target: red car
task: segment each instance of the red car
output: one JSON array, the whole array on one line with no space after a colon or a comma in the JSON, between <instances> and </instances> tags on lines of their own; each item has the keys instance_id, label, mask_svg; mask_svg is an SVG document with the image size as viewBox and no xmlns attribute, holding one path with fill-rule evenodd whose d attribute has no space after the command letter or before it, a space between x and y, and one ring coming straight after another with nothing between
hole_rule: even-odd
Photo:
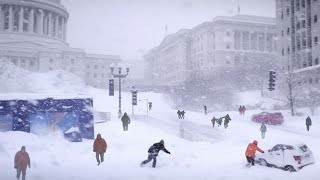
<instances>
[{"instance_id":1,"label":"red car","mask_svg":"<svg viewBox=\"0 0 320 180\"><path fill-rule=\"evenodd\" d=\"M275 125L282 124L284 122L283 115L282 116L281 112L270 113L266 112L261 112L263 113L256 114L251 117L251 120L255 122L265 123L266 124Z\"/></svg>"}]
</instances>

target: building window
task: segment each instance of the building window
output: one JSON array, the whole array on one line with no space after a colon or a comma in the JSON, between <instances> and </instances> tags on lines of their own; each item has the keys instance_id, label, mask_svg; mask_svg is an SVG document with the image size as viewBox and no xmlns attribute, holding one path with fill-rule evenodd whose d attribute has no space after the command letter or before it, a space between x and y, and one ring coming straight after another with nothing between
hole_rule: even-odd
<instances>
[{"instance_id":1,"label":"building window","mask_svg":"<svg viewBox=\"0 0 320 180\"><path fill-rule=\"evenodd\" d=\"M306 27L306 23L305 20L302 20L302 28L305 28Z\"/></svg>"},{"instance_id":2,"label":"building window","mask_svg":"<svg viewBox=\"0 0 320 180\"><path fill-rule=\"evenodd\" d=\"M282 47L282 54L284 57L284 49Z\"/></svg>"},{"instance_id":3,"label":"building window","mask_svg":"<svg viewBox=\"0 0 320 180\"><path fill-rule=\"evenodd\" d=\"M300 35L298 32L296 39L297 43L297 50L300 50L301 48Z\"/></svg>"},{"instance_id":4,"label":"building window","mask_svg":"<svg viewBox=\"0 0 320 180\"><path fill-rule=\"evenodd\" d=\"M317 36L315 37L314 38L315 45L318 45L318 37Z\"/></svg>"},{"instance_id":5,"label":"building window","mask_svg":"<svg viewBox=\"0 0 320 180\"><path fill-rule=\"evenodd\" d=\"M287 53L290 54L290 46L288 46L287 49Z\"/></svg>"},{"instance_id":6,"label":"building window","mask_svg":"<svg viewBox=\"0 0 320 180\"><path fill-rule=\"evenodd\" d=\"M71 64L74 64L74 59L71 59Z\"/></svg>"},{"instance_id":7,"label":"building window","mask_svg":"<svg viewBox=\"0 0 320 180\"><path fill-rule=\"evenodd\" d=\"M306 33L304 32L302 32L302 49L306 49Z\"/></svg>"},{"instance_id":8,"label":"building window","mask_svg":"<svg viewBox=\"0 0 320 180\"><path fill-rule=\"evenodd\" d=\"M290 28L288 26L287 30L287 34L289 37L290 33Z\"/></svg>"},{"instance_id":9,"label":"building window","mask_svg":"<svg viewBox=\"0 0 320 180\"><path fill-rule=\"evenodd\" d=\"M312 58L311 53L308 53L308 66L313 66Z\"/></svg>"},{"instance_id":10,"label":"building window","mask_svg":"<svg viewBox=\"0 0 320 180\"><path fill-rule=\"evenodd\" d=\"M284 31L282 29L281 35L282 33L282 38L284 35Z\"/></svg>"},{"instance_id":11,"label":"building window","mask_svg":"<svg viewBox=\"0 0 320 180\"><path fill-rule=\"evenodd\" d=\"M226 49L230 49L230 44L227 44L226 47Z\"/></svg>"},{"instance_id":12,"label":"building window","mask_svg":"<svg viewBox=\"0 0 320 180\"><path fill-rule=\"evenodd\" d=\"M317 23L317 15L314 15L314 23Z\"/></svg>"},{"instance_id":13,"label":"building window","mask_svg":"<svg viewBox=\"0 0 320 180\"><path fill-rule=\"evenodd\" d=\"M226 33L227 37L231 36L230 35L230 32L228 30Z\"/></svg>"},{"instance_id":14,"label":"building window","mask_svg":"<svg viewBox=\"0 0 320 180\"><path fill-rule=\"evenodd\" d=\"M303 68L307 67L306 66L306 61L304 61L303 64Z\"/></svg>"},{"instance_id":15,"label":"building window","mask_svg":"<svg viewBox=\"0 0 320 180\"><path fill-rule=\"evenodd\" d=\"M297 25L297 30L300 30L300 22L298 20Z\"/></svg>"},{"instance_id":16,"label":"building window","mask_svg":"<svg viewBox=\"0 0 320 180\"><path fill-rule=\"evenodd\" d=\"M53 59L51 57L49 61L51 63L53 63Z\"/></svg>"},{"instance_id":17,"label":"building window","mask_svg":"<svg viewBox=\"0 0 320 180\"><path fill-rule=\"evenodd\" d=\"M319 59L317 57L315 60L315 65L318 65L319 63Z\"/></svg>"},{"instance_id":18,"label":"building window","mask_svg":"<svg viewBox=\"0 0 320 180\"><path fill-rule=\"evenodd\" d=\"M301 5L302 3L302 8L305 8L305 0L302 0Z\"/></svg>"},{"instance_id":19,"label":"building window","mask_svg":"<svg viewBox=\"0 0 320 180\"><path fill-rule=\"evenodd\" d=\"M287 16L291 15L290 14L290 10L288 6L287 8Z\"/></svg>"},{"instance_id":20,"label":"building window","mask_svg":"<svg viewBox=\"0 0 320 180\"><path fill-rule=\"evenodd\" d=\"M300 9L300 0L296 0L296 10L299 11Z\"/></svg>"},{"instance_id":21,"label":"building window","mask_svg":"<svg viewBox=\"0 0 320 180\"><path fill-rule=\"evenodd\" d=\"M283 21L284 15L283 10L281 13L281 18Z\"/></svg>"},{"instance_id":22,"label":"building window","mask_svg":"<svg viewBox=\"0 0 320 180\"><path fill-rule=\"evenodd\" d=\"M28 24L29 20L29 10L26 8L24 8L23 19L23 31L28 31L28 28L32 28L30 27L29 26L29 22Z\"/></svg>"}]
</instances>

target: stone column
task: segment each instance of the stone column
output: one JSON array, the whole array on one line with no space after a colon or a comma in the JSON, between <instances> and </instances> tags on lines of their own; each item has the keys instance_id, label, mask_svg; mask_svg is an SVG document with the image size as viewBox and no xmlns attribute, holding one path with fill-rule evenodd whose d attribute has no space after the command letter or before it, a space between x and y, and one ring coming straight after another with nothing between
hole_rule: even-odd
<instances>
[{"instance_id":1,"label":"stone column","mask_svg":"<svg viewBox=\"0 0 320 180\"><path fill-rule=\"evenodd\" d=\"M52 28L53 30L52 26L53 28L52 23L53 25L52 20L52 14L53 13L49 12L48 17L48 36L52 36Z\"/></svg>"},{"instance_id":2,"label":"stone column","mask_svg":"<svg viewBox=\"0 0 320 180\"><path fill-rule=\"evenodd\" d=\"M67 21L64 17L63 30L62 29L63 33L63 40L66 41L67 33Z\"/></svg>"},{"instance_id":3,"label":"stone column","mask_svg":"<svg viewBox=\"0 0 320 180\"><path fill-rule=\"evenodd\" d=\"M59 16L57 15L55 19L55 37L58 38L59 36Z\"/></svg>"},{"instance_id":4,"label":"stone column","mask_svg":"<svg viewBox=\"0 0 320 180\"><path fill-rule=\"evenodd\" d=\"M240 50L241 50L245 49L243 47L243 34L241 33L244 33L240 31Z\"/></svg>"},{"instance_id":5,"label":"stone column","mask_svg":"<svg viewBox=\"0 0 320 180\"><path fill-rule=\"evenodd\" d=\"M12 31L13 29L13 18L14 20L13 13L13 7L11 4L9 7L9 22L8 31Z\"/></svg>"},{"instance_id":6,"label":"stone column","mask_svg":"<svg viewBox=\"0 0 320 180\"><path fill-rule=\"evenodd\" d=\"M22 5L20 8L19 17L19 29L18 27L19 31L19 32L23 32L23 26L24 12Z\"/></svg>"},{"instance_id":7,"label":"stone column","mask_svg":"<svg viewBox=\"0 0 320 180\"><path fill-rule=\"evenodd\" d=\"M65 36L64 33L65 19L63 16L61 19L61 38L63 41Z\"/></svg>"},{"instance_id":8,"label":"stone column","mask_svg":"<svg viewBox=\"0 0 320 180\"><path fill-rule=\"evenodd\" d=\"M44 13L42 9L39 9L39 13L40 13L38 17L38 28L37 26L38 32L41 36L42 35L44 30L44 22L43 24L44 20Z\"/></svg>"},{"instance_id":9,"label":"stone column","mask_svg":"<svg viewBox=\"0 0 320 180\"><path fill-rule=\"evenodd\" d=\"M265 33L265 51L268 52L268 42L267 37L268 39L268 33Z\"/></svg>"},{"instance_id":10,"label":"stone column","mask_svg":"<svg viewBox=\"0 0 320 180\"><path fill-rule=\"evenodd\" d=\"M249 37L248 50L251 51L252 49L251 38L251 34L249 30L248 34L249 32Z\"/></svg>"},{"instance_id":11,"label":"stone column","mask_svg":"<svg viewBox=\"0 0 320 180\"><path fill-rule=\"evenodd\" d=\"M34 10L33 7L30 11L29 18L29 27L28 31L31 33L33 33L34 29Z\"/></svg>"}]
</instances>

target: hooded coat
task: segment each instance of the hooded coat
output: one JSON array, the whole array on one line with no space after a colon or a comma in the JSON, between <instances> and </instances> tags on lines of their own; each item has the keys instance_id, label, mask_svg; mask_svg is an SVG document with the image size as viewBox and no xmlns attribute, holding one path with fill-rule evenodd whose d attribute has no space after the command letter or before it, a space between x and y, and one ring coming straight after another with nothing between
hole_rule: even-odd
<instances>
[{"instance_id":1,"label":"hooded coat","mask_svg":"<svg viewBox=\"0 0 320 180\"><path fill-rule=\"evenodd\" d=\"M311 118L308 116L306 120L306 124L307 126L311 126L312 124Z\"/></svg>"},{"instance_id":2,"label":"hooded coat","mask_svg":"<svg viewBox=\"0 0 320 180\"><path fill-rule=\"evenodd\" d=\"M167 153L170 154L170 153L164 146L164 141L162 140L158 143L156 143L151 146L148 151L148 153L153 154L151 155L157 156L160 150L162 150Z\"/></svg>"},{"instance_id":3,"label":"hooded coat","mask_svg":"<svg viewBox=\"0 0 320 180\"><path fill-rule=\"evenodd\" d=\"M26 171L28 165L30 168L30 159L29 154L25 151L25 147L23 145L21 149L21 150L16 153L14 160L14 167L17 169L19 169L23 171Z\"/></svg>"},{"instance_id":4,"label":"hooded coat","mask_svg":"<svg viewBox=\"0 0 320 180\"><path fill-rule=\"evenodd\" d=\"M101 134L98 134L97 137L94 142L93 149L96 152L100 154L105 153L107 149L107 144L105 140L101 137Z\"/></svg>"},{"instance_id":5,"label":"hooded coat","mask_svg":"<svg viewBox=\"0 0 320 180\"><path fill-rule=\"evenodd\" d=\"M130 119L128 115L126 114L128 113L124 113L124 114L121 119L122 123L125 124L130 124Z\"/></svg>"},{"instance_id":6,"label":"hooded coat","mask_svg":"<svg viewBox=\"0 0 320 180\"><path fill-rule=\"evenodd\" d=\"M261 124L260 131L263 132L267 132L267 129L265 124Z\"/></svg>"},{"instance_id":7,"label":"hooded coat","mask_svg":"<svg viewBox=\"0 0 320 180\"><path fill-rule=\"evenodd\" d=\"M257 141L253 141L253 143L250 143L247 147L245 155L249 157L255 157L256 153L256 151L258 151L262 153L264 153L264 151L260 149L257 145Z\"/></svg>"}]
</instances>

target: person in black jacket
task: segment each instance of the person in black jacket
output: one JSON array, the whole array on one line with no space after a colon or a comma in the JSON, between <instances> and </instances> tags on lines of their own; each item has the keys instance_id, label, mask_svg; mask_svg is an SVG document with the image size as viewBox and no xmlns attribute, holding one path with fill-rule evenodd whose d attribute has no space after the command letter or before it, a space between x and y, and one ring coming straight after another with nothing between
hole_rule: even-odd
<instances>
[{"instance_id":1,"label":"person in black jacket","mask_svg":"<svg viewBox=\"0 0 320 180\"><path fill-rule=\"evenodd\" d=\"M306 119L306 125L308 132L310 129L310 127L312 124L311 118L308 116Z\"/></svg>"},{"instance_id":2,"label":"person in black jacket","mask_svg":"<svg viewBox=\"0 0 320 180\"><path fill-rule=\"evenodd\" d=\"M126 114L128 113L124 113L124 114L121 119L121 120L123 124L123 129L124 131L128 131L128 124L130 124L130 119L128 115Z\"/></svg>"},{"instance_id":3,"label":"person in black jacket","mask_svg":"<svg viewBox=\"0 0 320 180\"><path fill-rule=\"evenodd\" d=\"M155 168L156 166L156 157L157 157L160 150L161 150L169 154L171 153L166 149L164 145L164 141L162 140L158 143L156 143L151 146L148 151L149 155L148 153L148 159L142 162L141 162L140 166L142 167L144 165L148 163L152 160L153 160L153 164L152 167Z\"/></svg>"}]
</instances>

